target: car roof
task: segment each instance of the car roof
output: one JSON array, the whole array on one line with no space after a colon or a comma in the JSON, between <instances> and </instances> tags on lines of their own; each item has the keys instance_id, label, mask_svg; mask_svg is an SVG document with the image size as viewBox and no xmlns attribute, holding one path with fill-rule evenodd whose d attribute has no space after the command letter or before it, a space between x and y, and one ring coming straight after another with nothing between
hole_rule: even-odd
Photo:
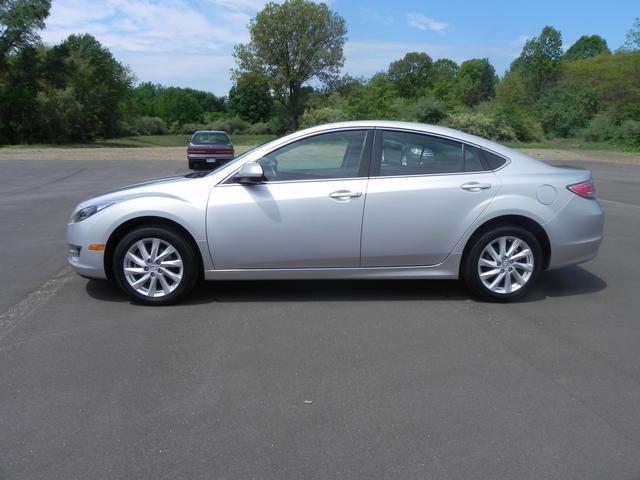
<instances>
[{"instance_id":1,"label":"car roof","mask_svg":"<svg viewBox=\"0 0 640 480\"><path fill-rule=\"evenodd\" d=\"M199 130L194 132L194 135L198 133L218 133L227 135L227 132L220 130Z\"/></svg>"}]
</instances>

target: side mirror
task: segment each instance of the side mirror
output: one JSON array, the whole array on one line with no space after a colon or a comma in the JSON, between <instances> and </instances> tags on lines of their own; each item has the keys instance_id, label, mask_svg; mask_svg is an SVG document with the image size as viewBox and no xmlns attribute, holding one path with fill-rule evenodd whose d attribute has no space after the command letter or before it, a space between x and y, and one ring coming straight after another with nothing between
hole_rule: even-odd
<instances>
[{"instance_id":1,"label":"side mirror","mask_svg":"<svg viewBox=\"0 0 640 480\"><path fill-rule=\"evenodd\" d=\"M234 179L236 182L244 184L253 184L261 182L264 178L264 172L262 167L260 164L253 162L249 162L241 167L241 169L235 174Z\"/></svg>"}]
</instances>

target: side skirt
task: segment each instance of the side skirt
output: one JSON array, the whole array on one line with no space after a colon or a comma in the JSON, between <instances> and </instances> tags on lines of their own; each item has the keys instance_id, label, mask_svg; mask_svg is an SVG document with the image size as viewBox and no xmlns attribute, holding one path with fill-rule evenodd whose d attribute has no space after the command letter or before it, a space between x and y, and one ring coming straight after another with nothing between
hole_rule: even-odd
<instances>
[{"instance_id":1,"label":"side skirt","mask_svg":"<svg viewBox=\"0 0 640 480\"><path fill-rule=\"evenodd\" d=\"M458 279L461 254L452 254L441 264L430 266L375 267L331 268L270 269L239 269L217 270L204 270L204 280L262 280L279 279L283 280L304 279L425 279L429 278L438 279Z\"/></svg>"}]
</instances>

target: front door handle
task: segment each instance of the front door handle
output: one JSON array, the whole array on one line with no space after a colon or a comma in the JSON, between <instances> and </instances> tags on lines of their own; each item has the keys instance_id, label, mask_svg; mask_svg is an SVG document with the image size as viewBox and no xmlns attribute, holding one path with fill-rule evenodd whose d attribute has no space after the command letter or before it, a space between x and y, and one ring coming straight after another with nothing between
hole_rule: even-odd
<instances>
[{"instance_id":1,"label":"front door handle","mask_svg":"<svg viewBox=\"0 0 640 480\"><path fill-rule=\"evenodd\" d=\"M354 192L347 190L337 190L339 191L332 192L329 196L334 199L343 201L352 198L362 197L362 192Z\"/></svg>"},{"instance_id":2,"label":"front door handle","mask_svg":"<svg viewBox=\"0 0 640 480\"><path fill-rule=\"evenodd\" d=\"M471 182L463 184L459 187L461 188L468 191L475 192L491 188L491 184L485 183L474 182Z\"/></svg>"}]
</instances>

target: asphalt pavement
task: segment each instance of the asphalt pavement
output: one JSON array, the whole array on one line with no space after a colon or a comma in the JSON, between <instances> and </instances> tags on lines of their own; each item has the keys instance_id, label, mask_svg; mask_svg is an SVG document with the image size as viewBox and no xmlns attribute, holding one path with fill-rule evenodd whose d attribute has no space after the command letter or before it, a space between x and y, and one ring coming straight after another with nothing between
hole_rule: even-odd
<instances>
[{"instance_id":1,"label":"asphalt pavement","mask_svg":"<svg viewBox=\"0 0 640 480\"><path fill-rule=\"evenodd\" d=\"M220 282L203 284L186 304L160 308L134 306L111 283L85 280L66 269L65 225L73 206L83 199L118 186L186 171L182 162L160 161L129 162L37 161L0 161L0 479L577 479L640 479L640 166L590 163L606 215L605 239L598 257L587 264L544 273L531 296L516 304L479 303L456 281L374 281Z\"/></svg>"}]
</instances>

